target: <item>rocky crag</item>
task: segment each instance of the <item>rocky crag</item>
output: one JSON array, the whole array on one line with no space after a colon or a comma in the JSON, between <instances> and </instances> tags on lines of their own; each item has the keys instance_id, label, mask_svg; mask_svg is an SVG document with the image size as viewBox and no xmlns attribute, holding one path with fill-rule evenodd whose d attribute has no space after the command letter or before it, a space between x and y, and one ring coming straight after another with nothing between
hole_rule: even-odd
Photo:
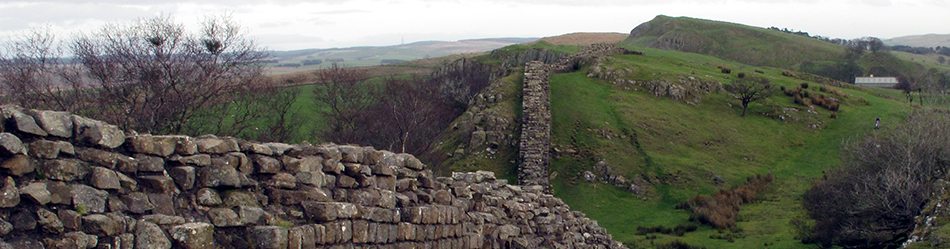
<instances>
[{"instance_id":1,"label":"rocky crag","mask_svg":"<svg viewBox=\"0 0 950 249\"><path fill-rule=\"evenodd\" d=\"M228 137L204 136L161 136L122 131L113 125L63 112L26 110L13 106L0 106L0 182L0 248L432 248L624 248L593 221L572 210L560 200L544 192L541 185L509 185L489 172L455 173L450 177L436 177L415 156L350 145L293 145L278 143L256 143Z\"/></svg>"}]
</instances>

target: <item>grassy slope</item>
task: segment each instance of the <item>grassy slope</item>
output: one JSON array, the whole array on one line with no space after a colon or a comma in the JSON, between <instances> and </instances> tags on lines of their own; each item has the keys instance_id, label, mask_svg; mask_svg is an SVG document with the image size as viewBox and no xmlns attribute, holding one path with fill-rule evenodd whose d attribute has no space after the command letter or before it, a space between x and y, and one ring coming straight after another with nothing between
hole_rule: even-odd
<instances>
[{"instance_id":1,"label":"grassy slope","mask_svg":"<svg viewBox=\"0 0 950 249\"><path fill-rule=\"evenodd\" d=\"M554 142L556 146L571 144L609 162L615 170L630 179L639 175L647 179L656 179L655 194L643 199L617 187L600 183L586 183L579 179L578 174L593 167L594 161L586 157L562 156L551 164L559 176L553 181L557 195L572 207L599 221L615 238L629 245L646 246L678 240L711 248L749 248L771 245L777 248L812 247L801 243L795 237L796 231L788 221L806 216L799 202L800 196L823 171L838 164L838 148L846 139L870 132L875 117L881 117L885 124L899 120L907 105L876 96L880 95L899 96L891 91L874 89L842 90L852 95L838 113L838 119L830 119L828 111L818 108L819 115L801 115L801 121L788 123L764 117L760 114L783 108L803 109L793 104L791 98L779 94L750 106L750 116L740 119L738 102L723 92L707 95L698 106L676 102L641 91L626 90L603 81L587 78L583 72L553 75L551 86ZM721 233L705 226L682 237L659 235L654 241L635 233L638 226L662 225L670 227L689 222L686 211L673 209L676 205L698 194L708 194L718 189L737 185L750 175L770 173L776 175L776 181L762 202L742 207L738 226L743 231L733 243L709 237ZM628 68L637 73L636 80L661 79L673 80L681 76L712 77L728 84L715 66L725 65L750 74L755 69L762 70L775 84L790 87L798 86L800 82L780 75L782 70L767 68L755 68L700 55L670 51L635 48L646 51L646 56L616 56L616 66ZM642 150L638 150L629 136L608 138L602 134L622 134L625 129L635 132ZM717 186L710 178L714 175L722 176L726 183ZM815 131L806 126L813 123L824 123L824 129ZM865 98L870 105L857 104L856 98Z\"/></svg>"},{"instance_id":2,"label":"grassy slope","mask_svg":"<svg viewBox=\"0 0 950 249\"><path fill-rule=\"evenodd\" d=\"M804 61L827 61L834 60L844 52L843 47L802 36L739 24L682 17L657 16L656 18L637 27L623 44L659 48L670 48L682 51L711 55L728 60L741 62L746 64L787 68L792 68Z\"/></svg>"}]
</instances>

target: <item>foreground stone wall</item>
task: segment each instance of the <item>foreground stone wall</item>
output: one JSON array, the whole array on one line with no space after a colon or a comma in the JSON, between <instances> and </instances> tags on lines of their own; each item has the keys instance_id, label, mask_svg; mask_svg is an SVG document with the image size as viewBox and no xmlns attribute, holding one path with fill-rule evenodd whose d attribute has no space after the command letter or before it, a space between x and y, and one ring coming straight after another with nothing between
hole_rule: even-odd
<instances>
[{"instance_id":1,"label":"foreground stone wall","mask_svg":"<svg viewBox=\"0 0 950 249\"><path fill-rule=\"evenodd\" d=\"M157 136L123 131L112 125L62 112L26 110L13 106L0 106L0 239L0 248L400 248L623 248L605 230L579 212L572 211L560 200L544 192L541 185L514 186L495 178L491 172L456 173L451 177L435 177L415 156L350 145L297 145L250 142L228 137Z\"/></svg>"}]
</instances>

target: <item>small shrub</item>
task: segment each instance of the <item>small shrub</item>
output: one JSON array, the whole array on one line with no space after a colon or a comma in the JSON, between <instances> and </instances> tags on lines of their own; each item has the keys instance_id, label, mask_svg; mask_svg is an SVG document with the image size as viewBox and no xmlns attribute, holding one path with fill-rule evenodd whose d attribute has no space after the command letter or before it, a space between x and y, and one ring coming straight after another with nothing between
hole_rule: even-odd
<instances>
[{"instance_id":1,"label":"small shrub","mask_svg":"<svg viewBox=\"0 0 950 249\"><path fill-rule=\"evenodd\" d=\"M760 74L764 74L766 72L759 70L755 70L753 71Z\"/></svg>"},{"instance_id":2,"label":"small shrub","mask_svg":"<svg viewBox=\"0 0 950 249\"><path fill-rule=\"evenodd\" d=\"M737 75L738 79L739 77L740 79L745 77L747 75L743 72L739 72Z\"/></svg>"},{"instance_id":3,"label":"small shrub","mask_svg":"<svg viewBox=\"0 0 950 249\"><path fill-rule=\"evenodd\" d=\"M807 82L804 82L800 83L802 89L807 89L809 85Z\"/></svg>"},{"instance_id":4,"label":"small shrub","mask_svg":"<svg viewBox=\"0 0 950 249\"><path fill-rule=\"evenodd\" d=\"M782 74L783 76L790 77L794 78L795 76L792 72L788 71L783 71Z\"/></svg>"},{"instance_id":5,"label":"small shrub","mask_svg":"<svg viewBox=\"0 0 950 249\"><path fill-rule=\"evenodd\" d=\"M737 218L737 214L741 205L749 203L755 200L756 196L767 189L768 185L773 179L773 175L769 174L765 176L759 175L753 177L749 177L744 184L729 190L721 189L710 197L705 197L699 195L676 207L680 209L689 209L691 215L690 220L710 225L718 229L734 228Z\"/></svg>"},{"instance_id":6,"label":"small shrub","mask_svg":"<svg viewBox=\"0 0 950 249\"><path fill-rule=\"evenodd\" d=\"M731 73L731 69L726 67L722 67L721 70L721 72L725 74L729 74Z\"/></svg>"},{"instance_id":7,"label":"small shrub","mask_svg":"<svg viewBox=\"0 0 950 249\"><path fill-rule=\"evenodd\" d=\"M678 240L673 240L675 241L670 242L670 244L665 244L657 245L656 249L704 249L707 247L697 246L693 246L686 243Z\"/></svg>"}]
</instances>

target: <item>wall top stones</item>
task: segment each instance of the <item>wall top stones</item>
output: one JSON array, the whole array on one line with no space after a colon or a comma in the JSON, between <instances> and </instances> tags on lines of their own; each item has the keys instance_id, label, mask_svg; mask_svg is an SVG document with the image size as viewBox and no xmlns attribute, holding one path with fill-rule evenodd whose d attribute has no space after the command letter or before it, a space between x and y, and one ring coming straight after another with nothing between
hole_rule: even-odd
<instances>
[{"instance_id":1,"label":"wall top stones","mask_svg":"<svg viewBox=\"0 0 950 249\"><path fill-rule=\"evenodd\" d=\"M606 231L581 213L572 211L561 200L543 192L543 186L514 186L495 178L492 172L453 173L452 177L436 177L417 157L353 145L294 145L278 143L259 143L228 137L135 134L106 123L63 112L32 110L6 105L0 109L0 248L282 248L311 248L340 246L348 248L401 248L416 247L441 248L623 248Z\"/></svg>"}]
</instances>

